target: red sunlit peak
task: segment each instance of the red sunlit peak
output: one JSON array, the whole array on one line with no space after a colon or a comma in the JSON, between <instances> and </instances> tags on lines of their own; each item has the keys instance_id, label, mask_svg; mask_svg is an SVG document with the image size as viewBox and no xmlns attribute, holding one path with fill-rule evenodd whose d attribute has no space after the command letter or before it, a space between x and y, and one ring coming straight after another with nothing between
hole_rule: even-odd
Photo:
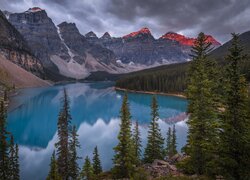
<instances>
[{"instance_id":1,"label":"red sunlit peak","mask_svg":"<svg viewBox=\"0 0 250 180\"><path fill-rule=\"evenodd\" d=\"M168 39L176 41L183 45L192 46L193 46L196 40L196 38L190 38L180 34L172 32L169 32L167 33L160 38L163 39ZM206 35L207 39L207 42L211 42L213 44L211 45L217 46L222 45L210 35Z\"/></svg>"},{"instance_id":2,"label":"red sunlit peak","mask_svg":"<svg viewBox=\"0 0 250 180\"><path fill-rule=\"evenodd\" d=\"M140 34L151 34L150 30L149 29L145 27L146 28L143 28L140 30L136 32L133 32L127 35L123 36L123 38L127 38L134 37Z\"/></svg>"}]
</instances>

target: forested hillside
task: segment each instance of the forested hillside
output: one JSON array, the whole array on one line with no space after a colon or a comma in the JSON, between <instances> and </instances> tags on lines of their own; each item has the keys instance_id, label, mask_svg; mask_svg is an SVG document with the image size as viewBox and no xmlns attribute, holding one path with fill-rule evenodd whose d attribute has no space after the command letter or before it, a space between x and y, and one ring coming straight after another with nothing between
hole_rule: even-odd
<instances>
[{"instance_id":1,"label":"forested hillside","mask_svg":"<svg viewBox=\"0 0 250 180\"><path fill-rule=\"evenodd\" d=\"M158 67L137 72L125 75L116 82L116 87L128 89L132 90L145 91L152 91L159 92L174 93L178 92L179 93L183 92L186 88L187 74L188 69L191 62L186 63L175 64ZM242 62L241 67L241 71L245 74L248 81L250 81L250 59L249 61L250 53L250 31L240 34L239 38L243 47L244 51L243 51L247 56L246 61ZM211 52L209 56L210 59L215 59L219 67L217 68L224 67L227 63L225 57L231 44L231 40L220 47ZM224 73L222 70L220 73Z\"/></svg>"}]
</instances>

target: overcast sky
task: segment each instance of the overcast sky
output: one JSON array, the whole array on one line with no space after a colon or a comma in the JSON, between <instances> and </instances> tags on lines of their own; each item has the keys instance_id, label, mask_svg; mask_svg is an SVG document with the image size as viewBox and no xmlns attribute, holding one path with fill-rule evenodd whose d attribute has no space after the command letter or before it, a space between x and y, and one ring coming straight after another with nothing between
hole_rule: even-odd
<instances>
[{"instance_id":1,"label":"overcast sky","mask_svg":"<svg viewBox=\"0 0 250 180\"><path fill-rule=\"evenodd\" d=\"M90 31L94 31L99 36L100 36L107 31L113 36L122 36L133 31L136 31L143 27L148 27L156 38L170 31L178 32L187 36L194 37L201 31L212 35L218 40L223 43L230 39L230 33L233 32L241 33L250 30L250 0L0 0L0 9L12 12L22 12L31 7L37 6L46 10L48 14L56 24L58 24L64 21L71 22L75 22L81 33L84 34Z\"/></svg>"}]
</instances>

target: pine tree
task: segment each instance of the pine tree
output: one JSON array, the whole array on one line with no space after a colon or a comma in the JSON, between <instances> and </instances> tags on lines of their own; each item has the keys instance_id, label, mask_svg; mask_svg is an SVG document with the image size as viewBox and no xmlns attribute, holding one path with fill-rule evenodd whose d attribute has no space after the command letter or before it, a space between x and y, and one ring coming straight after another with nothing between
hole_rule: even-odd
<instances>
[{"instance_id":1,"label":"pine tree","mask_svg":"<svg viewBox=\"0 0 250 180\"><path fill-rule=\"evenodd\" d=\"M16 179L14 179L15 165L15 154L16 156L15 148L14 139L12 135L11 136L10 140L9 155L9 179L14 180Z\"/></svg>"},{"instance_id":2,"label":"pine tree","mask_svg":"<svg viewBox=\"0 0 250 180\"><path fill-rule=\"evenodd\" d=\"M8 92L6 88L4 91L4 101L7 101L8 99Z\"/></svg>"},{"instance_id":3,"label":"pine tree","mask_svg":"<svg viewBox=\"0 0 250 180\"><path fill-rule=\"evenodd\" d=\"M69 144L69 150L70 154L69 163L69 167L70 179L75 180L77 179L79 173L79 169L78 165L77 160L80 159L77 155L77 148L80 148L80 144L78 140L78 136L76 128L76 126L73 126L71 133L71 136Z\"/></svg>"},{"instance_id":4,"label":"pine tree","mask_svg":"<svg viewBox=\"0 0 250 180\"><path fill-rule=\"evenodd\" d=\"M166 150L166 154L169 158L173 155L172 150L172 146L171 148L172 144L172 131L170 126L167 133L167 140L166 145L167 143Z\"/></svg>"},{"instance_id":5,"label":"pine tree","mask_svg":"<svg viewBox=\"0 0 250 180\"><path fill-rule=\"evenodd\" d=\"M221 138L222 136L221 151L221 165L222 173L226 179L234 179L241 180L250 179L250 135L249 137L250 121L248 113L249 107L247 103L248 95L247 83L244 77L240 72L240 66L243 61L245 57L242 53L243 49L239 44L239 38L237 34L232 34L233 38L231 47L229 49L229 54L226 59L228 62L226 77L227 81L226 82L225 101L225 110L223 116Z\"/></svg>"},{"instance_id":6,"label":"pine tree","mask_svg":"<svg viewBox=\"0 0 250 180\"><path fill-rule=\"evenodd\" d=\"M19 154L18 156L19 151L18 144L15 145L15 149L14 164L14 172L13 170L14 177L13 175L14 179L13 177L14 180L19 180L20 179L20 175L18 174L20 174L19 163Z\"/></svg>"},{"instance_id":7,"label":"pine tree","mask_svg":"<svg viewBox=\"0 0 250 180\"><path fill-rule=\"evenodd\" d=\"M128 98L127 93L124 96L122 105L120 113L121 122L120 127L120 131L118 137L119 142L117 146L114 148L115 154L113 160L114 166L113 170L113 174L115 178L131 178L134 172L135 166L134 148L132 139L131 126L131 116L129 110Z\"/></svg>"},{"instance_id":8,"label":"pine tree","mask_svg":"<svg viewBox=\"0 0 250 180\"><path fill-rule=\"evenodd\" d=\"M151 113L152 119L149 128L148 136L148 140L144 155L144 161L147 163L151 163L156 159L164 159L164 139L161 134L158 122L159 116L158 111L158 107L157 100L155 96L153 96L152 100L151 109Z\"/></svg>"},{"instance_id":9,"label":"pine tree","mask_svg":"<svg viewBox=\"0 0 250 180\"><path fill-rule=\"evenodd\" d=\"M9 149L7 140L8 134L8 133L6 129L6 111L3 100L2 102L1 100L0 105L0 177L3 179L8 179L9 172L9 168L8 147Z\"/></svg>"},{"instance_id":10,"label":"pine tree","mask_svg":"<svg viewBox=\"0 0 250 180\"><path fill-rule=\"evenodd\" d=\"M219 140L218 139L219 128L218 117L218 104L215 91L218 84L215 78L215 63L210 62L208 59L208 53L212 51L211 44L206 41L206 37L204 33L200 33L195 44L192 49L192 55L193 59L189 73L189 79L187 92L187 96L189 104L188 107L188 112L191 114L187 123L189 128L187 143L185 149L186 153L190 156L189 161L187 165L189 169L193 169L194 173L199 174L213 174L216 169L214 162L212 162L216 159L216 155Z\"/></svg>"},{"instance_id":11,"label":"pine tree","mask_svg":"<svg viewBox=\"0 0 250 180\"><path fill-rule=\"evenodd\" d=\"M46 179L47 180L61 180L61 178L58 172L57 162L56 159L55 155L55 151L54 150L51 158L50 166L50 170L48 175Z\"/></svg>"},{"instance_id":12,"label":"pine tree","mask_svg":"<svg viewBox=\"0 0 250 180\"><path fill-rule=\"evenodd\" d=\"M94 148L93 157L93 173L96 175L100 175L98 174L102 173L102 168L100 159L97 146Z\"/></svg>"},{"instance_id":13,"label":"pine tree","mask_svg":"<svg viewBox=\"0 0 250 180\"><path fill-rule=\"evenodd\" d=\"M69 134L71 119L70 110L69 99L67 94L66 89L64 89L63 94L62 103L62 107L59 113L58 122L57 124L58 128L58 142L55 144L57 149L58 161L57 159L58 167L58 171L61 176L63 180L68 180L69 178L69 160L70 156L69 149Z\"/></svg>"},{"instance_id":14,"label":"pine tree","mask_svg":"<svg viewBox=\"0 0 250 180\"><path fill-rule=\"evenodd\" d=\"M93 172L93 168L90 161L89 157L87 156L85 159L85 160L82 170L80 174L80 179L83 180L92 180L94 176Z\"/></svg>"},{"instance_id":15,"label":"pine tree","mask_svg":"<svg viewBox=\"0 0 250 180\"><path fill-rule=\"evenodd\" d=\"M134 148L135 152L135 159L137 167L139 164L140 166L141 160L141 150L142 146L141 143L141 139L140 134L138 121L136 121L134 130L133 135Z\"/></svg>"},{"instance_id":16,"label":"pine tree","mask_svg":"<svg viewBox=\"0 0 250 180\"><path fill-rule=\"evenodd\" d=\"M172 136L171 147L172 153L174 156L177 152L177 145L176 138L177 140L176 136L176 132L175 125L173 125L173 131Z\"/></svg>"}]
</instances>

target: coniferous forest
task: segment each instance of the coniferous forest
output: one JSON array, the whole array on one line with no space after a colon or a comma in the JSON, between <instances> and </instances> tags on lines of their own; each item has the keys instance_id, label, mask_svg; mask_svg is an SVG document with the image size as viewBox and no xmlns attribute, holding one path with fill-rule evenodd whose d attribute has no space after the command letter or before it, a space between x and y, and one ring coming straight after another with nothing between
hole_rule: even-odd
<instances>
[{"instance_id":1,"label":"coniferous forest","mask_svg":"<svg viewBox=\"0 0 250 180\"><path fill-rule=\"evenodd\" d=\"M182 149L182 157L180 161L174 163L180 175L161 177L167 179L213 179L246 180L250 178L250 107L249 86L247 79L246 74L242 73L242 61L246 61L243 48L240 44L238 34L232 34L232 42L225 59L225 65L223 69L216 64L219 63L210 59L209 55L212 50L211 43L207 42L204 34L200 33L195 44L192 48L192 60L189 66L184 68L188 68L187 78L183 70L174 72L170 75L165 76L164 71L151 77L140 75L137 80L137 84L126 84L127 88L138 87L138 90L156 90L165 92L180 91L185 92L188 102L188 109L189 119L187 120L188 130L187 143ZM118 144L114 147L113 168L108 171L103 171L100 157L104 154L99 154L98 143L93 150L93 159L87 156L83 158L78 152L84 151L84 147L80 147L76 126L72 122L69 97L66 89L64 89L61 101L61 108L58 114L57 129L58 140L51 155L51 161L48 165L50 168L46 180L115 179L148 179L149 175L145 170L150 164L164 160L168 162L177 154L176 129L174 125L164 134L160 131L159 124L159 108L156 95L152 97L150 123L148 129L147 143L145 148L142 147L141 140L141 135L138 122L132 125L129 100L127 93L123 96L122 105L120 109L120 127L118 135ZM5 104L7 97L0 101L0 179L9 180L19 180L19 164L18 145L14 143L14 139L10 132L7 132L6 125L6 120L7 116ZM81 168L78 163L80 159L85 162ZM129 82L129 81L118 81L118 84ZM173 82L170 87L168 82Z\"/></svg>"}]
</instances>

